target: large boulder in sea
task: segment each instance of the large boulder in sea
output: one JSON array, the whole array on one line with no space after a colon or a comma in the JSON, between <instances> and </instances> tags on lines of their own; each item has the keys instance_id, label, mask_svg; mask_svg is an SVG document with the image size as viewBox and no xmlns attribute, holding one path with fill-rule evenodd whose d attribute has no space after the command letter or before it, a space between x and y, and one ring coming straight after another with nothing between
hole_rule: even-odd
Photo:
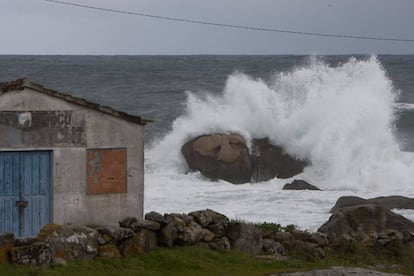
<instances>
[{"instance_id":1,"label":"large boulder in sea","mask_svg":"<svg viewBox=\"0 0 414 276\"><path fill-rule=\"evenodd\" d=\"M251 181L258 182L267 181L273 178L289 178L303 172L304 167L308 165L308 161L299 160L286 153L282 147L278 146L272 145L267 138L253 140L252 145L252 155L250 156L249 151L244 138L237 134L211 134L197 137L183 145L181 150L190 169L199 171L205 176L213 180L222 179L230 182L236 184L246 183Z\"/></svg>"},{"instance_id":2,"label":"large boulder in sea","mask_svg":"<svg viewBox=\"0 0 414 276\"><path fill-rule=\"evenodd\" d=\"M252 163L245 140L243 137L237 134L213 134L209 135L205 135L195 138L183 145L181 150L190 169L199 171L205 176L213 180L222 179L235 184L238 184L250 182L252 174Z\"/></svg>"},{"instance_id":3,"label":"large boulder in sea","mask_svg":"<svg viewBox=\"0 0 414 276\"><path fill-rule=\"evenodd\" d=\"M347 207L337 209L335 213L330 217L328 222L321 226L318 231L327 235L330 241L333 241L337 239L344 239L355 238L362 235L375 238L385 231L396 231L400 233L414 233L414 223L404 217L379 206L373 205L359 205L355 206Z\"/></svg>"},{"instance_id":4,"label":"large boulder in sea","mask_svg":"<svg viewBox=\"0 0 414 276\"><path fill-rule=\"evenodd\" d=\"M275 177L284 179L292 177L302 172L304 168L308 165L308 162L297 159L286 153L282 147L271 144L268 138L261 139L254 139L252 143L252 151L253 173L253 180L256 182L267 181Z\"/></svg>"}]
</instances>

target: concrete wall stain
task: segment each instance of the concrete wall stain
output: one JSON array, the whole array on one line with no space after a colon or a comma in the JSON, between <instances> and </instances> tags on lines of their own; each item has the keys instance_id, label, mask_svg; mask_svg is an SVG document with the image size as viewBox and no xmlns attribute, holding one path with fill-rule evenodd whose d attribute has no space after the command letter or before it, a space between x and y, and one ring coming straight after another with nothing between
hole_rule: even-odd
<instances>
[{"instance_id":1,"label":"concrete wall stain","mask_svg":"<svg viewBox=\"0 0 414 276\"><path fill-rule=\"evenodd\" d=\"M71 111L28 111L24 112L14 111L0 111L0 132L4 134L0 138L0 143L6 147L31 146L42 146L46 147L65 146L86 146L85 123L84 114Z\"/></svg>"}]
</instances>

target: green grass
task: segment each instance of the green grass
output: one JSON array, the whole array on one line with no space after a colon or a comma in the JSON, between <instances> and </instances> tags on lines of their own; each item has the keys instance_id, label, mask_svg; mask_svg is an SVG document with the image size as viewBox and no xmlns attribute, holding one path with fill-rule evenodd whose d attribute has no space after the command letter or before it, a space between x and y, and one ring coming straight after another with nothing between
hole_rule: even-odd
<instances>
[{"instance_id":1,"label":"green grass","mask_svg":"<svg viewBox=\"0 0 414 276\"><path fill-rule=\"evenodd\" d=\"M277 223L271 223L266 222L262 223L259 223L253 224L260 229L265 230L271 230L275 232L282 232L280 231L287 232L291 232L297 228L295 226L291 224L286 226L283 226Z\"/></svg>"},{"instance_id":2,"label":"green grass","mask_svg":"<svg viewBox=\"0 0 414 276\"><path fill-rule=\"evenodd\" d=\"M195 247L160 248L155 250L144 256L132 258L110 259L103 259L99 258L91 261L74 261L70 262L65 266L55 266L48 268L25 267L10 265L4 265L0 266L0 275L75 275L79 276L84 275L155 275L243 275L262 275L277 271L284 271L295 270L300 267L291 262L280 262L258 261L244 254L233 252L219 252L210 250L206 248L193 246Z\"/></svg>"},{"instance_id":3,"label":"green grass","mask_svg":"<svg viewBox=\"0 0 414 276\"><path fill-rule=\"evenodd\" d=\"M149 275L192 275L196 276L209 275L266 275L277 272L281 272L316 269L337 265L366 267L375 264L400 263L402 268L396 272L402 272L414 274L413 252L403 252L398 256L391 257L387 254L394 254L393 250L399 250L398 245L380 256L373 256L374 252L365 251L358 247L346 249L342 252L330 254L324 259L313 262L305 261L305 256L296 255L287 261L266 261L258 260L237 252L222 252L212 251L206 248L194 246L193 247L161 248L155 250L144 256L132 258L112 259L97 259L89 261L73 261L64 266L57 265L47 268L26 267L11 265L0 265L0 275L74 275L78 276L87 275Z\"/></svg>"},{"instance_id":4,"label":"green grass","mask_svg":"<svg viewBox=\"0 0 414 276\"><path fill-rule=\"evenodd\" d=\"M248 221L243 219L237 218L230 220L230 223L236 223L249 224L253 225L262 230L270 230L274 232L291 232L296 229L296 226L292 224L284 226L281 225L281 224L270 222L256 223Z\"/></svg>"}]
</instances>

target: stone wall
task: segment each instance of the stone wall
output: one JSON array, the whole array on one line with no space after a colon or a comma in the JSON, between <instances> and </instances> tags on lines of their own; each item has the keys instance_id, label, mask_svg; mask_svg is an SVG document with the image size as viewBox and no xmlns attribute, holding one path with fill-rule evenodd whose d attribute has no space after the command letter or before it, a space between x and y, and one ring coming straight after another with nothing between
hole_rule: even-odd
<instances>
[{"instance_id":1,"label":"stone wall","mask_svg":"<svg viewBox=\"0 0 414 276\"><path fill-rule=\"evenodd\" d=\"M49 224L43 227L37 237L29 238L15 238L13 234L0 234L0 263L7 262L28 265L47 265L55 263L65 263L69 260L88 259L99 257L115 258L142 255L158 247L166 247L195 245L204 246L213 250L225 251L234 250L244 252L259 258L272 259L285 259L285 248L304 247L314 256L323 256L323 248L327 243L326 236L319 234L311 234L296 230L289 232L277 232L270 230L261 230L253 224L229 220L226 216L208 209L187 214L161 214L154 212L146 213L145 220L141 221L134 217L128 217L119 222L119 226L81 226L69 224L62 225L54 224Z\"/></svg>"},{"instance_id":2,"label":"stone wall","mask_svg":"<svg viewBox=\"0 0 414 276\"><path fill-rule=\"evenodd\" d=\"M26 265L48 265L56 263L63 264L70 260L86 260L98 257L117 258L142 255L158 247L188 246L193 245L204 246L213 250L227 251L232 250L244 252L260 259L271 260L281 260L286 259L287 255L299 253L310 261L324 258L328 249L355 242L361 244L366 244L358 239L359 235L354 237L347 232L343 235L334 235L330 232L325 234L319 232L311 233L290 228L281 228L271 224L256 225L238 221L231 221L225 216L212 210L207 209L186 214L161 214L154 212L147 213L144 220L139 220L135 217L127 217L120 221L118 226L86 226L49 224L43 227L37 237L29 238L15 238L13 234L0 234L0 263L8 262ZM414 246L414 236L407 236L411 231L406 235L397 231L385 230L378 228L379 232L369 238L370 242L366 246L384 246L397 240L409 246ZM334 222L335 215L330 219L330 223Z\"/></svg>"}]
</instances>

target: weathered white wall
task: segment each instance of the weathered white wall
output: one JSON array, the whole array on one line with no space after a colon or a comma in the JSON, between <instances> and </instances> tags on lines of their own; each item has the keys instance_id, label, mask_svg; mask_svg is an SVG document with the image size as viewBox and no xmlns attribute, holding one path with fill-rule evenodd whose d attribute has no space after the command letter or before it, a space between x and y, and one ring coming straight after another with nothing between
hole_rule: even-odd
<instances>
[{"instance_id":1,"label":"weathered white wall","mask_svg":"<svg viewBox=\"0 0 414 276\"><path fill-rule=\"evenodd\" d=\"M120 219L129 216L143 217L144 181L144 126L123 120L119 118L61 100L26 88L24 91L14 92L9 92L0 96L0 111L66 111L70 110L84 113L86 124L86 147L32 147L0 148L0 151L9 150L52 150L53 175L52 192L53 196L52 201L53 208L52 213L52 219L54 223L68 223L106 225L116 225ZM86 148L98 149L107 148L127 148L127 193L91 195L86 194Z\"/></svg>"}]
</instances>

